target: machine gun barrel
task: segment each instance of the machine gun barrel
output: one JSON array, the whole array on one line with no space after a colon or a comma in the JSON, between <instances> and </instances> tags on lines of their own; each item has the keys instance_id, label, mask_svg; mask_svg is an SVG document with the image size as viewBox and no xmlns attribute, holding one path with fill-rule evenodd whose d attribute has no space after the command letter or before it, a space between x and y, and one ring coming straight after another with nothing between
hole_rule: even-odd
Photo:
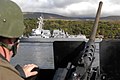
<instances>
[{"instance_id":1,"label":"machine gun barrel","mask_svg":"<svg viewBox=\"0 0 120 80\"><path fill-rule=\"evenodd\" d=\"M95 50L95 39L98 26L98 24L100 16L102 6L103 2L101 1L100 0L99 5L95 19L91 32L88 42L86 42L85 46L82 52L82 53L78 54L81 55L82 54L82 58L81 56L76 57L74 62L78 61L77 62L78 66L77 67L76 65L76 71L74 73L76 76L71 77L75 79L72 80L76 79L74 80L96 80L94 79L90 79L91 77L91 70L92 68L91 67L93 62L95 58L94 56ZM79 66L80 65L82 64L85 66Z\"/></svg>"},{"instance_id":2,"label":"machine gun barrel","mask_svg":"<svg viewBox=\"0 0 120 80\"><path fill-rule=\"evenodd\" d=\"M89 41L86 43L85 48L83 54L84 56L83 56L85 58L87 57L87 59L90 59L90 62L92 59L90 59L90 56L93 56L95 50L95 37L96 37L96 32L97 32L98 22L99 22L100 14L101 12L102 5L103 3L101 2L99 4L98 10L96 15L96 17L94 22L94 24L91 32L91 35L90 35ZM88 61L85 59L85 61ZM88 55L90 55L88 56ZM89 57L89 58L88 57ZM88 62L87 63L88 63Z\"/></svg>"},{"instance_id":3,"label":"machine gun barrel","mask_svg":"<svg viewBox=\"0 0 120 80\"><path fill-rule=\"evenodd\" d=\"M89 40L93 40L94 42L95 39L98 26L98 24L100 16L102 6L103 2L101 1L100 1L98 9L94 23L90 36Z\"/></svg>"},{"instance_id":4,"label":"machine gun barrel","mask_svg":"<svg viewBox=\"0 0 120 80\"><path fill-rule=\"evenodd\" d=\"M95 39L98 26L98 24L100 16L102 6L103 2L101 1L100 1L98 9L94 23L90 36L89 40L86 44L83 52L83 58L82 56L83 59L85 70L83 74L83 75L80 80L90 80L89 75L90 71L89 71L93 62L93 61L95 57L94 58L95 48Z\"/></svg>"}]
</instances>

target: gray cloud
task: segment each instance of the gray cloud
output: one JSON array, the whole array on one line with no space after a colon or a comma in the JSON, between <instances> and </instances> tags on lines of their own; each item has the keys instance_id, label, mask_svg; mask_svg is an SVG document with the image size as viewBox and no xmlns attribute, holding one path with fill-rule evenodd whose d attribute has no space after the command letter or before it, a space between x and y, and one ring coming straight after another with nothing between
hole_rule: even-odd
<instances>
[{"instance_id":1,"label":"gray cloud","mask_svg":"<svg viewBox=\"0 0 120 80\"><path fill-rule=\"evenodd\" d=\"M15 2L21 7L23 12L45 12L57 14L68 16L95 16L97 8L98 8L98 5L100 0L58 0L60 1L56 0L12 0ZM120 11L119 6L120 8L120 4L119 0L101 0L103 1L102 16L115 15L119 15Z\"/></svg>"},{"instance_id":2,"label":"gray cloud","mask_svg":"<svg viewBox=\"0 0 120 80\"><path fill-rule=\"evenodd\" d=\"M71 5L71 4L79 3L79 2L82 2L86 0L81 0L81 1L80 0L59 0L59 1L58 0L53 0L52 2L53 2L53 3L56 7L60 7L61 8L61 7L65 7ZM87 0L86 1L87 1Z\"/></svg>"},{"instance_id":3,"label":"gray cloud","mask_svg":"<svg viewBox=\"0 0 120 80\"><path fill-rule=\"evenodd\" d=\"M120 1L118 0L110 0L108 1L112 4L120 4Z\"/></svg>"}]
</instances>

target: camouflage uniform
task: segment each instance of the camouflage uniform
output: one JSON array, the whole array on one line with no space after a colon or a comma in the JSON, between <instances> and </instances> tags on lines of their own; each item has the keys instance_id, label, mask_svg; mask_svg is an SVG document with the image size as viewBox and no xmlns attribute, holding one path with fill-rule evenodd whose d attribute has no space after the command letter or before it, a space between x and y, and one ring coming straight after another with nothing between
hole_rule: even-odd
<instances>
[{"instance_id":1,"label":"camouflage uniform","mask_svg":"<svg viewBox=\"0 0 120 80\"><path fill-rule=\"evenodd\" d=\"M0 80L23 80L25 79L21 78L19 72L6 60L1 54L0 56Z\"/></svg>"}]
</instances>

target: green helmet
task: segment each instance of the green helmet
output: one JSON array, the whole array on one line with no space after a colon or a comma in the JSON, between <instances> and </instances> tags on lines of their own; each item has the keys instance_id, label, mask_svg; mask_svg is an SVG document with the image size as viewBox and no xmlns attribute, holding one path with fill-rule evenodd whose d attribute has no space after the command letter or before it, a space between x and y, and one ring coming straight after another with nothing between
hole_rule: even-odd
<instances>
[{"instance_id":1,"label":"green helmet","mask_svg":"<svg viewBox=\"0 0 120 80\"><path fill-rule=\"evenodd\" d=\"M23 15L21 10L17 4L9 0L0 0L0 36L10 38L17 38L21 36L23 34L25 26L24 27L23 19Z\"/></svg>"}]
</instances>

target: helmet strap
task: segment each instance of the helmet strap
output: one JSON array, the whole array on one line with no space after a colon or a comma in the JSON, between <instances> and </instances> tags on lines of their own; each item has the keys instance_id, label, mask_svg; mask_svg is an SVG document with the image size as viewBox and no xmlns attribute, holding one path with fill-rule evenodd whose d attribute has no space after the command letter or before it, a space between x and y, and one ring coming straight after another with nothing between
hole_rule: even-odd
<instances>
[{"instance_id":1,"label":"helmet strap","mask_svg":"<svg viewBox=\"0 0 120 80\"><path fill-rule=\"evenodd\" d=\"M8 49L8 50L13 52L12 58L13 57L14 57L17 52L17 45L9 46L9 45L2 42L0 42L0 46L2 46Z\"/></svg>"},{"instance_id":2,"label":"helmet strap","mask_svg":"<svg viewBox=\"0 0 120 80\"><path fill-rule=\"evenodd\" d=\"M17 45L13 45L11 51L12 49L13 53L12 57L14 57L16 55L17 51Z\"/></svg>"}]
</instances>

